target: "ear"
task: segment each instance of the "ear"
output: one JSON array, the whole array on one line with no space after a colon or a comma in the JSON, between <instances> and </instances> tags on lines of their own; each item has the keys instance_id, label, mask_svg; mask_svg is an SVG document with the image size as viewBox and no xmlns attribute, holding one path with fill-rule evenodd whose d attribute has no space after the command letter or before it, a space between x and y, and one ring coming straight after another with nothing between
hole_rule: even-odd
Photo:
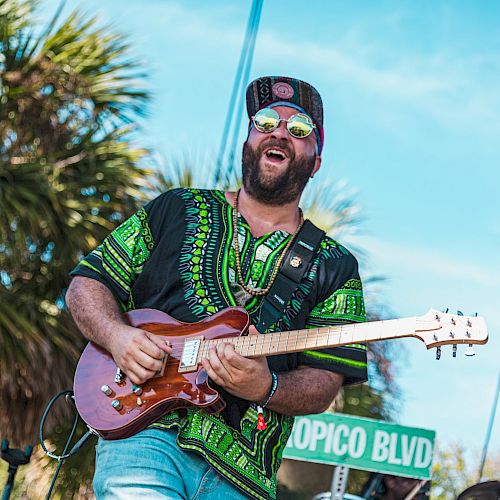
<instances>
[{"instance_id":1,"label":"ear","mask_svg":"<svg viewBox=\"0 0 500 500\"><path fill-rule=\"evenodd\" d=\"M321 156L317 155L316 158L314 167L311 173L311 178L314 177L314 176L319 169L320 169L322 160Z\"/></svg>"}]
</instances>

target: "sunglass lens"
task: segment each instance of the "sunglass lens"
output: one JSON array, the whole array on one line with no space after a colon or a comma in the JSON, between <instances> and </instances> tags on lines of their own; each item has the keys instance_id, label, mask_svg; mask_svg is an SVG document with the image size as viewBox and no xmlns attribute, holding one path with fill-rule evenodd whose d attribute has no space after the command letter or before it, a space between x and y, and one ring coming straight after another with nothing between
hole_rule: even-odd
<instances>
[{"instance_id":1,"label":"sunglass lens","mask_svg":"<svg viewBox=\"0 0 500 500\"><path fill-rule=\"evenodd\" d=\"M313 129L313 125L310 120L306 115L299 113L290 118L287 124L287 128L291 135L297 138L302 138L306 137L311 133Z\"/></svg>"},{"instance_id":2,"label":"sunglass lens","mask_svg":"<svg viewBox=\"0 0 500 500\"><path fill-rule=\"evenodd\" d=\"M279 117L278 113L274 110L270 108L266 108L261 110L257 112L253 119L256 128L261 132L269 132L277 128L279 124Z\"/></svg>"}]
</instances>

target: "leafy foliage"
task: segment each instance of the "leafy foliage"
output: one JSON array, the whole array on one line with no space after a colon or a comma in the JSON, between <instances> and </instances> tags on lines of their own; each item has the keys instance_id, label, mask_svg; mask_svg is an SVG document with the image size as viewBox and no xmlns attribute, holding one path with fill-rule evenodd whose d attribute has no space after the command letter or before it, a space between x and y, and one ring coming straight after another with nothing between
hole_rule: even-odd
<instances>
[{"instance_id":1,"label":"leafy foliage","mask_svg":"<svg viewBox=\"0 0 500 500\"><path fill-rule=\"evenodd\" d=\"M59 12L45 30L37 35L30 16L35 2L28 0L0 0L0 342L0 422L4 435L19 444L34 441L42 410L50 396L62 388L70 387L75 364L83 342L63 308L63 296L69 272L81 256L89 251L121 220L134 210L137 200L142 200L148 172L139 166L147 151L131 146L132 121L142 114L149 95L137 82L137 62L130 59L128 46L122 37L75 12L62 21ZM22 415L23 425L17 425Z\"/></svg>"},{"instance_id":2,"label":"leafy foliage","mask_svg":"<svg viewBox=\"0 0 500 500\"><path fill-rule=\"evenodd\" d=\"M446 447L438 444L434 456L432 471L432 484L431 497L436 500L453 500L467 488L479 482L478 472L480 460L479 453L472 455L468 454L464 446L459 443L452 443ZM491 450L483 471L481 482L489 480L499 480L500 462L500 449Z\"/></svg>"}]
</instances>

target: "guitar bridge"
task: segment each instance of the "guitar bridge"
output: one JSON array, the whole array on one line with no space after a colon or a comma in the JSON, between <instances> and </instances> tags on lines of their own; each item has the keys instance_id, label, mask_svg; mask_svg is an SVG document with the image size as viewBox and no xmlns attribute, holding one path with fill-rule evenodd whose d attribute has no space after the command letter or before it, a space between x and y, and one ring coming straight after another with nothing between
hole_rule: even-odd
<instances>
[{"instance_id":1,"label":"guitar bridge","mask_svg":"<svg viewBox=\"0 0 500 500\"><path fill-rule=\"evenodd\" d=\"M152 378L156 378L163 377L166 367L169 356L168 354L165 354L162 361L162 366L155 374Z\"/></svg>"},{"instance_id":2,"label":"guitar bridge","mask_svg":"<svg viewBox=\"0 0 500 500\"><path fill-rule=\"evenodd\" d=\"M195 337L185 340L183 350L180 361L178 372L181 373L187 372L191 372L196 370L199 362L197 362L202 340L205 338L201 336L199 337Z\"/></svg>"}]
</instances>

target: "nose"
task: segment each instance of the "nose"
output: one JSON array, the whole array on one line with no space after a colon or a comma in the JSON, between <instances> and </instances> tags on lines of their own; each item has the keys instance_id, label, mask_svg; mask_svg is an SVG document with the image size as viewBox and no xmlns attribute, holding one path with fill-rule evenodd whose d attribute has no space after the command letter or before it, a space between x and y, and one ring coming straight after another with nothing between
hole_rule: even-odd
<instances>
[{"instance_id":1,"label":"nose","mask_svg":"<svg viewBox=\"0 0 500 500\"><path fill-rule=\"evenodd\" d=\"M288 131L286 127L287 124L285 120L282 120L277 128L271 133L273 137L277 138L278 139L284 139L288 140L289 136Z\"/></svg>"}]
</instances>

